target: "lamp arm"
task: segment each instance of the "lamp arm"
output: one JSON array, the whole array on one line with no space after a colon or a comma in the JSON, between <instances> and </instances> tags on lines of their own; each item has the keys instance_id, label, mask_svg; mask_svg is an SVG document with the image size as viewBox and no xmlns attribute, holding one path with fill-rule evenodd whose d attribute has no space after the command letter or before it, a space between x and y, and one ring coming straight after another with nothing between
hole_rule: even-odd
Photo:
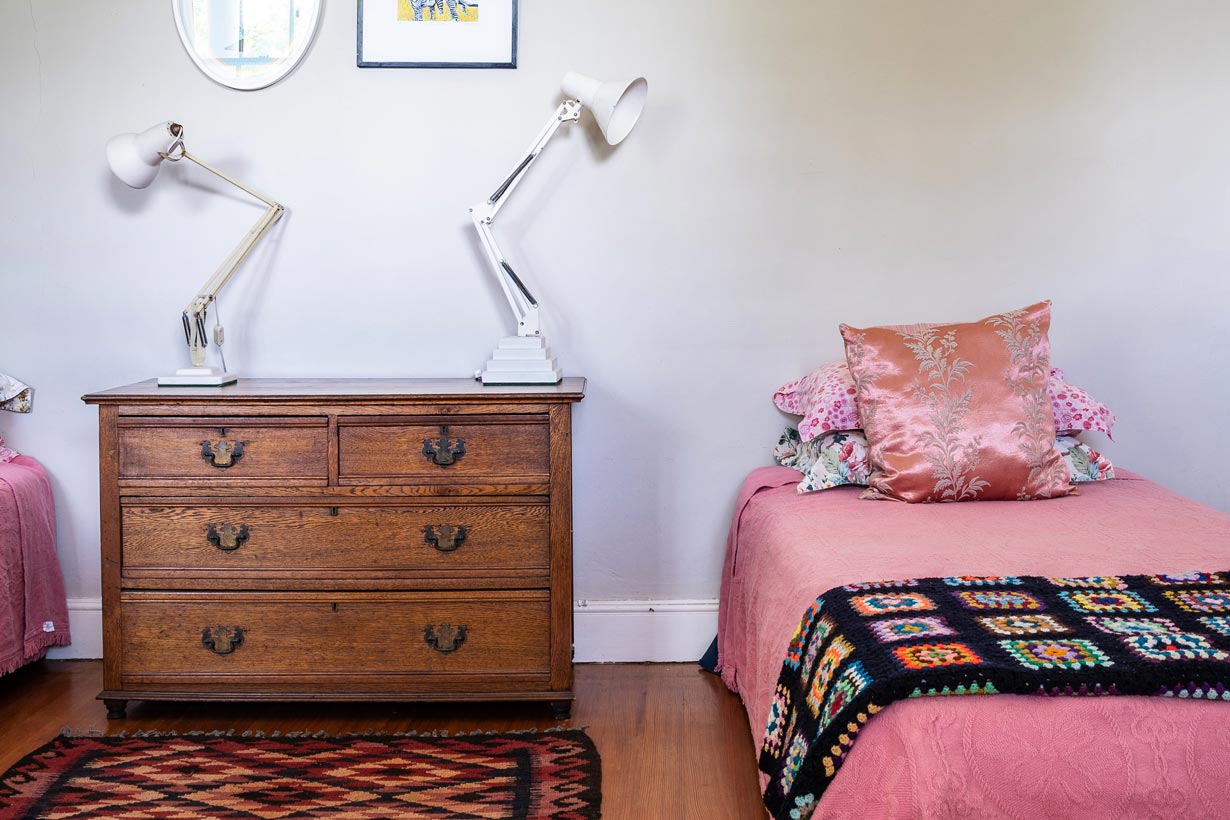
<instances>
[{"instance_id":1,"label":"lamp arm","mask_svg":"<svg viewBox=\"0 0 1230 820\"><path fill-rule=\"evenodd\" d=\"M473 222L489 265L499 283L512 312L517 326L517 334L523 336L538 336L541 331L538 315L538 304L536 300L505 259L492 233L489 222L472 213Z\"/></svg>"},{"instance_id":2,"label":"lamp arm","mask_svg":"<svg viewBox=\"0 0 1230 820\"><path fill-rule=\"evenodd\" d=\"M281 217L285 210L282 205L262 195L202 161L181 148L181 155L244 191L269 206L196 294L183 312L184 329L192 363L196 367L203 366L208 340L204 325L206 312L219 293L260 240Z\"/></svg>"},{"instance_id":3,"label":"lamp arm","mask_svg":"<svg viewBox=\"0 0 1230 820\"><path fill-rule=\"evenodd\" d=\"M581 111L581 104L574 100L565 100L556 110L518 163L490 197L470 209L472 219L489 265L499 282L517 323L517 331L519 336L538 336L541 330L538 317L538 302L506 260L495 239L491 226L499 212L528 170L563 124L578 121Z\"/></svg>"},{"instance_id":4,"label":"lamp arm","mask_svg":"<svg viewBox=\"0 0 1230 820\"><path fill-rule=\"evenodd\" d=\"M564 100L556 110L527 150L523 158L485 203L490 206L489 220L493 221L509 195L521 181L528 169L538 157L563 124L577 121L581 113L581 104L574 100Z\"/></svg>"},{"instance_id":5,"label":"lamp arm","mask_svg":"<svg viewBox=\"0 0 1230 820\"><path fill-rule=\"evenodd\" d=\"M166 157L174 161L182 157L190 160L201 167L268 205L273 206L278 204L272 200L203 161L183 148L181 143L179 156L173 155Z\"/></svg>"}]
</instances>

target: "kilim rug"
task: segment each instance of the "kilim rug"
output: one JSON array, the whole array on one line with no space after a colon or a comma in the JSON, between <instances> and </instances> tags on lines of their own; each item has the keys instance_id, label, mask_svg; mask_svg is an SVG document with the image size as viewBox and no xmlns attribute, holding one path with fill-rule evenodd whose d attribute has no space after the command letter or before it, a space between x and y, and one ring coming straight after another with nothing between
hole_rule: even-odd
<instances>
[{"instance_id":1,"label":"kilim rug","mask_svg":"<svg viewBox=\"0 0 1230 820\"><path fill-rule=\"evenodd\" d=\"M0 778L0 820L140 818L144 820L295 820L302 817L355 820L596 820L600 817L600 760L591 740L580 730L455 736L295 736L247 737L198 734L79 737L60 737L25 757Z\"/></svg>"}]
</instances>

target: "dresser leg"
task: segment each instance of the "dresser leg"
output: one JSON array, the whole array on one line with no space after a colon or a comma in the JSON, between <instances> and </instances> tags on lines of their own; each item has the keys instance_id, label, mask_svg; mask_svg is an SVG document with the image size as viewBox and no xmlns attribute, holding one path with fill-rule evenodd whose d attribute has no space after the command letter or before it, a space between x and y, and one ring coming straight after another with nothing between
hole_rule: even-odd
<instances>
[{"instance_id":1,"label":"dresser leg","mask_svg":"<svg viewBox=\"0 0 1230 820\"><path fill-rule=\"evenodd\" d=\"M128 700L107 699L103 701L107 709L107 720L118 720L125 719Z\"/></svg>"},{"instance_id":2,"label":"dresser leg","mask_svg":"<svg viewBox=\"0 0 1230 820\"><path fill-rule=\"evenodd\" d=\"M554 719L561 721L570 719L573 701L569 700L558 700L550 702Z\"/></svg>"}]
</instances>

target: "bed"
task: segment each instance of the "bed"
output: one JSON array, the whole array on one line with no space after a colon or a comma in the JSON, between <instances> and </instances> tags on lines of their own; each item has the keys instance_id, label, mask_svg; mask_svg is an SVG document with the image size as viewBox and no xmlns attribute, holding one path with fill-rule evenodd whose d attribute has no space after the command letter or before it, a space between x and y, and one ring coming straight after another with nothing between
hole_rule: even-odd
<instances>
[{"instance_id":1,"label":"bed","mask_svg":"<svg viewBox=\"0 0 1230 820\"><path fill-rule=\"evenodd\" d=\"M756 469L746 480L736 503L723 574L719 621L719 669L725 683L744 700L755 747L759 749L785 649L805 610L819 593L839 585L877 579L976 574L1092 575L1221 569L1230 564L1230 518L1123 470L1117 480L1083 485L1080 496L1028 503L991 501L968 504L916 505L859 500L860 488L846 487L801 495L796 492L800 473L782 466ZM1230 704L1147 697L1053 698L998 694L991 697L924 698L894 703L866 725L813 814L817 820L840 818L1009 818L1031 820L1046 818L1230 818Z\"/></svg>"},{"instance_id":2,"label":"bed","mask_svg":"<svg viewBox=\"0 0 1230 820\"><path fill-rule=\"evenodd\" d=\"M64 586L56 551L55 514L50 482L39 461L26 456L16 456L10 461L0 461L0 674L7 674L43 656L50 647L69 644L70 636Z\"/></svg>"}]
</instances>

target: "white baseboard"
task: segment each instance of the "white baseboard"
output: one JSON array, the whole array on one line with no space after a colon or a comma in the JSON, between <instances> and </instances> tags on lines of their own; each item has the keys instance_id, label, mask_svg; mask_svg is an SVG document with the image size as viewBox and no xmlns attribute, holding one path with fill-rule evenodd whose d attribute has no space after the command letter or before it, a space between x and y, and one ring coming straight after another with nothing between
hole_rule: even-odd
<instances>
[{"instance_id":1,"label":"white baseboard","mask_svg":"<svg viewBox=\"0 0 1230 820\"><path fill-rule=\"evenodd\" d=\"M100 598L68 599L68 610L72 644L68 646L51 648L46 657L57 660L72 659L96 659L102 657L102 604Z\"/></svg>"},{"instance_id":2,"label":"white baseboard","mask_svg":"<svg viewBox=\"0 0 1230 820\"><path fill-rule=\"evenodd\" d=\"M579 600L574 610L574 627L575 661L580 662L697 662L709 646L717 631L718 602L714 600Z\"/></svg>"},{"instance_id":3,"label":"white baseboard","mask_svg":"<svg viewBox=\"0 0 1230 820\"><path fill-rule=\"evenodd\" d=\"M717 600L583 600L576 602L574 624L575 661L580 662L685 662L699 660L717 632ZM53 659L90 659L102 657L102 616L101 599L69 599L68 606L73 643L69 646L52 648L47 655Z\"/></svg>"}]
</instances>

